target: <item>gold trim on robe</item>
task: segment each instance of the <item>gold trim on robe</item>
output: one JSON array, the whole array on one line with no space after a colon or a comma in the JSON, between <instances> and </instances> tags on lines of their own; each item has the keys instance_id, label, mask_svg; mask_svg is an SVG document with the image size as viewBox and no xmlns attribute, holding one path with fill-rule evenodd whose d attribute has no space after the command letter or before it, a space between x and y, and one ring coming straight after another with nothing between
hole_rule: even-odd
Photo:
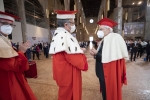
<instances>
[{"instance_id":1,"label":"gold trim on robe","mask_svg":"<svg viewBox=\"0 0 150 100\"><path fill-rule=\"evenodd\" d=\"M0 37L0 58L9 58L13 57L18 56L18 53L11 47L11 43L9 39L5 37L1 36ZM5 40L4 41L4 39L5 39Z\"/></svg>"}]
</instances>

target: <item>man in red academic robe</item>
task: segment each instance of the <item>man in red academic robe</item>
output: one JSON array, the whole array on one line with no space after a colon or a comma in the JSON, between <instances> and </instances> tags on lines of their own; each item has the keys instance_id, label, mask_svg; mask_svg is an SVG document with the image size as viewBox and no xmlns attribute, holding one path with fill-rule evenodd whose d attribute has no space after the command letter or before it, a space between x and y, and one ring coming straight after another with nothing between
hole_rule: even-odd
<instances>
[{"instance_id":1,"label":"man in red academic robe","mask_svg":"<svg viewBox=\"0 0 150 100\"><path fill-rule=\"evenodd\" d=\"M57 21L58 27L55 32L52 40L50 49L49 53L52 54L53 54L53 77L59 87L58 100L81 100L82 89L82 85L81 70L83 70L84 71L88 69L87 61L82 49L80 47L76 39L70 34L75 31L75 24L74 20L75 16L75 11L56 11L57 15Z\"/></svg>"},{"instance_id":2,"label":"man in red academic robe","mask_svg":"<svg viewBox=\"0 0 150 100\"><path fill-rule=\"evenodd\" d=\"M96 50L93 48L90 52L92 56L96 59L96 74L99 79L100 83L100 87L102 91L103 100L122 100L122 89L121 89L123 84L127 85L126 74L126 70L125 59L128 59L128 54L126 45L124 39L119 34L115 33L113 33L113 29L112 29L117 23L107 18L104 18L98 22L99 26L99 31L98 29L97 35L99 38L103 38L97 50Z\"/></svg>"},{"instance_id":3,"label":"man in red academic robe","mask_svg":"<svg viewBox=\"0 0 150 100\"><path fill-rule=\"evenodd\" d=\"M31 43L27 42L22 45L20 45L19 50L19 51L14 50L10 41L8 38L8 35L11 34L12 31L14 26L13 23L15 21L15 17L16 19L20 19L18 17L7 13L3 12L0 11L0 100L36 100L36 98L33 93L28 84L23 74L23 72L29 68L28 63L28 61L24 55L25 50L26 51L30 44Z\"/></svg>"}]
</instances>

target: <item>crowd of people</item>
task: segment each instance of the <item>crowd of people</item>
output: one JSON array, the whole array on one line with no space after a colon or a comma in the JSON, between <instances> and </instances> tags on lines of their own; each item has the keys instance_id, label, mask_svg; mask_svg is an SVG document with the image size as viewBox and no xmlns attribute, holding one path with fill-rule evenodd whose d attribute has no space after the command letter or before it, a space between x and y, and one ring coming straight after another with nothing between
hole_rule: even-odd
<instances>
[{"instance_id":1,"label":"crowd of people","mask_svg":"<svg viewBox=\"0 0 150 100\"><path fill-rule=\"evenodd\" d=\"M90 42L91 41L82 41L80 42L79 43L79 44L81 48L87 48L89 46ZM91 42L93 46L93 47L97 49L98 45L98 41L92 41Z\"/></svg>"},{"instance_id":2,"label":"crowd of people","mask_svg":"<svg viewBox=\"0 0 150 100\"><path fill-rule=\"evenodd\" d=\"M130 58L131 61L136 61L136 60L139 56L141 58L146 52L146 56L144 57L144 61L148 61L146 62L150 61L150 41L149 40L147 41L137 40L129 39L131 40L126 40L126 43L128 51L131 55Z\"/></svg>"},{"instance_id":3,"label":"crowd of people","mask_svg":"<svg viewBox=\"0 0 150 100\"><path fill-rule=\"evenodd\" d=\"M50 44L47 42L42 42L44 43L38 42L40 43L36 43L30 47L29 47L25 53L26 58L27 56L28 61L31 61L35 59L35 54L37 58L39 60L40 60L40 56L42 52L47 59L49 56L48 51L49 53ZM18 51L19 47L19 43L18 41L16 45L16 43L12 43L13 47L15 47Z\"/></svg>"},{"instance_id":4,"label":"crowd of people","mask_svg":"<svg viewBox=\"0 0 150 100\"><path fill-rule=\"evenodd\" d=\"M130 57L130 61L136 61L137 58L142 58L143 56L143 60L147 62L149 61L150 63L150 41L149 40L145 41L147 40L135 39L136 40L132 39L127 39L125 40L127 48L127 49L129 53ZM84 42L86 41L81 41L83 42L79 42L80 47L85 48L87 48L89 45L90 41ZM93 47L96 48L98 47L98 43L100 43L96 41L92 41Z\"/></svg>"},{"instance_id":5,"label":"crowd of people","mask_svg":"<svg viewBox=\"0 0 150 100\"><path fill-rule=\"evenodd\" d=\"M139 40L127 39L129 40L125 40L127 47L127 49L130 55L130 61L136 61L137 58L140 58L144 56L144 59L143 60L148 62L149 60L150 62L150 41L148 40L149 41L144 41L143 39L143 42L140 38ZM47 42L43 43L45 42L42 43L38 42L40 43L35 43L34 45L27 49L26 53L25 54L29 61L31 61L32 58L34 61L35 57L36 54L37 59L40 60L40 54L42 51L44 55L47 59L49 56L48 51L49 53L50 44ZM79 43L80 47L83 48L87 48L89 45L90 41L82 41L80 42ZM98 43L96 41L92 41L93 47L96 48L98 47ZM19 42L15 43L13 43L13 45L18 51L19 47ZM143 55L146 54L146 56Z\"/></svg>"}]
</instances>

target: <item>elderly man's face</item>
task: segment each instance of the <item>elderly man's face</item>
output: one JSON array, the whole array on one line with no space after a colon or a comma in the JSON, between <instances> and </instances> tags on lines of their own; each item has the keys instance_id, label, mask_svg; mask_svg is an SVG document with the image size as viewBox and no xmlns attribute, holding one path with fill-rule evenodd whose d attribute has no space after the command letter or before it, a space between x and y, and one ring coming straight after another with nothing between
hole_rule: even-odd
<instances>
[{"instance_id":1,"label":"elderly man's face","mask_svg":"<svg viewBox=\"0 0 150 100\"><path fill-rule=\"evenodd\" d=\"M104 25L100 25L99 28L99 30L104 32L104 36L108 35L110 33L110 29L105 27Z\"/></svg>"},{"instance_id":2,"label":"elderly man's face","mask_svg":"<svg viewBox=\"0 0 150 100\"><path fill-rule=\"evenodd\" d=\"M6 25L10 25L13 29L15 25L14 26L12 21L10 21L2 19L0 19L0 33L5 36L8 36L1 31L1 26Z\"/></svg>"},{"instance_id":3,"label":"elderly man's face","mask_svg":"<svg viewBox=\"0 0 150 100\"><path fill-rule=\"evenodd\" d=\"M69 19L69 23L72 25L74 25L75 24L74 19Z\"/></svg>"},{"instance_id":4,"label":"elderly man's face","mask_svg":"<svg viewBox=\"0 0 150 100\"><path fill-rule=\"evenodd\" d=\"M65 29L67 29L70 33L71 27L72 26L76 25L75 24L75 23L74 19L70 19L69 22L65 23Z\"/></svg>"}]
</instances>

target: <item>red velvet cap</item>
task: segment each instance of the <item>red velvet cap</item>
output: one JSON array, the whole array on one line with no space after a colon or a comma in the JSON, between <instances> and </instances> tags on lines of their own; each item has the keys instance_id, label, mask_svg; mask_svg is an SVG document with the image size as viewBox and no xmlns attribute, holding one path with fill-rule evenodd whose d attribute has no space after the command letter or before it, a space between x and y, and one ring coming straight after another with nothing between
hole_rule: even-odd
<instances>
[{"instance_id":1,"label":"red velvet cap","mask_svg":"<svg viewBox=\"0 0 150 100\"><path fill-rule=\"evenodd\" d=\"M60 10L56 10L54 11L58 14L74 14L78 11L68 11Z\"/></svg>"},{"instance_id":2,"label":"red velvet cap","mask_svg":"<svg viewBox=\"0 0 150 100\"><path fill-rule=\"evenodd\" d=\"M111 20L107 18L104 18L100 20L97 24L101 25L105 25L111 27L112 28L118 24L116 22Z\"/></svg>"},{"instance_id":3,"label":"red velvet cap","mask_svg":"<svg viewBox=\"0 0 150 100\"><path fill-rule=\"evenodd\" d=\"M69 11L59 10L55 10L55 11L57 14L57 18L60 19L64 19L75 18L75 15L77 11Z\"/></svg>"},{"instance_id":4,"label":"red velvet cap","mask_svg":"<svg viewBox=\"0 0 150 100\"><path fill-rule=\"evenodd\" d=\"M21 19L19 17L11 14L0 11L0 19L5 19L6 20L13 21L14 23L15 19Z\"/></svg>"}]
</instances>

